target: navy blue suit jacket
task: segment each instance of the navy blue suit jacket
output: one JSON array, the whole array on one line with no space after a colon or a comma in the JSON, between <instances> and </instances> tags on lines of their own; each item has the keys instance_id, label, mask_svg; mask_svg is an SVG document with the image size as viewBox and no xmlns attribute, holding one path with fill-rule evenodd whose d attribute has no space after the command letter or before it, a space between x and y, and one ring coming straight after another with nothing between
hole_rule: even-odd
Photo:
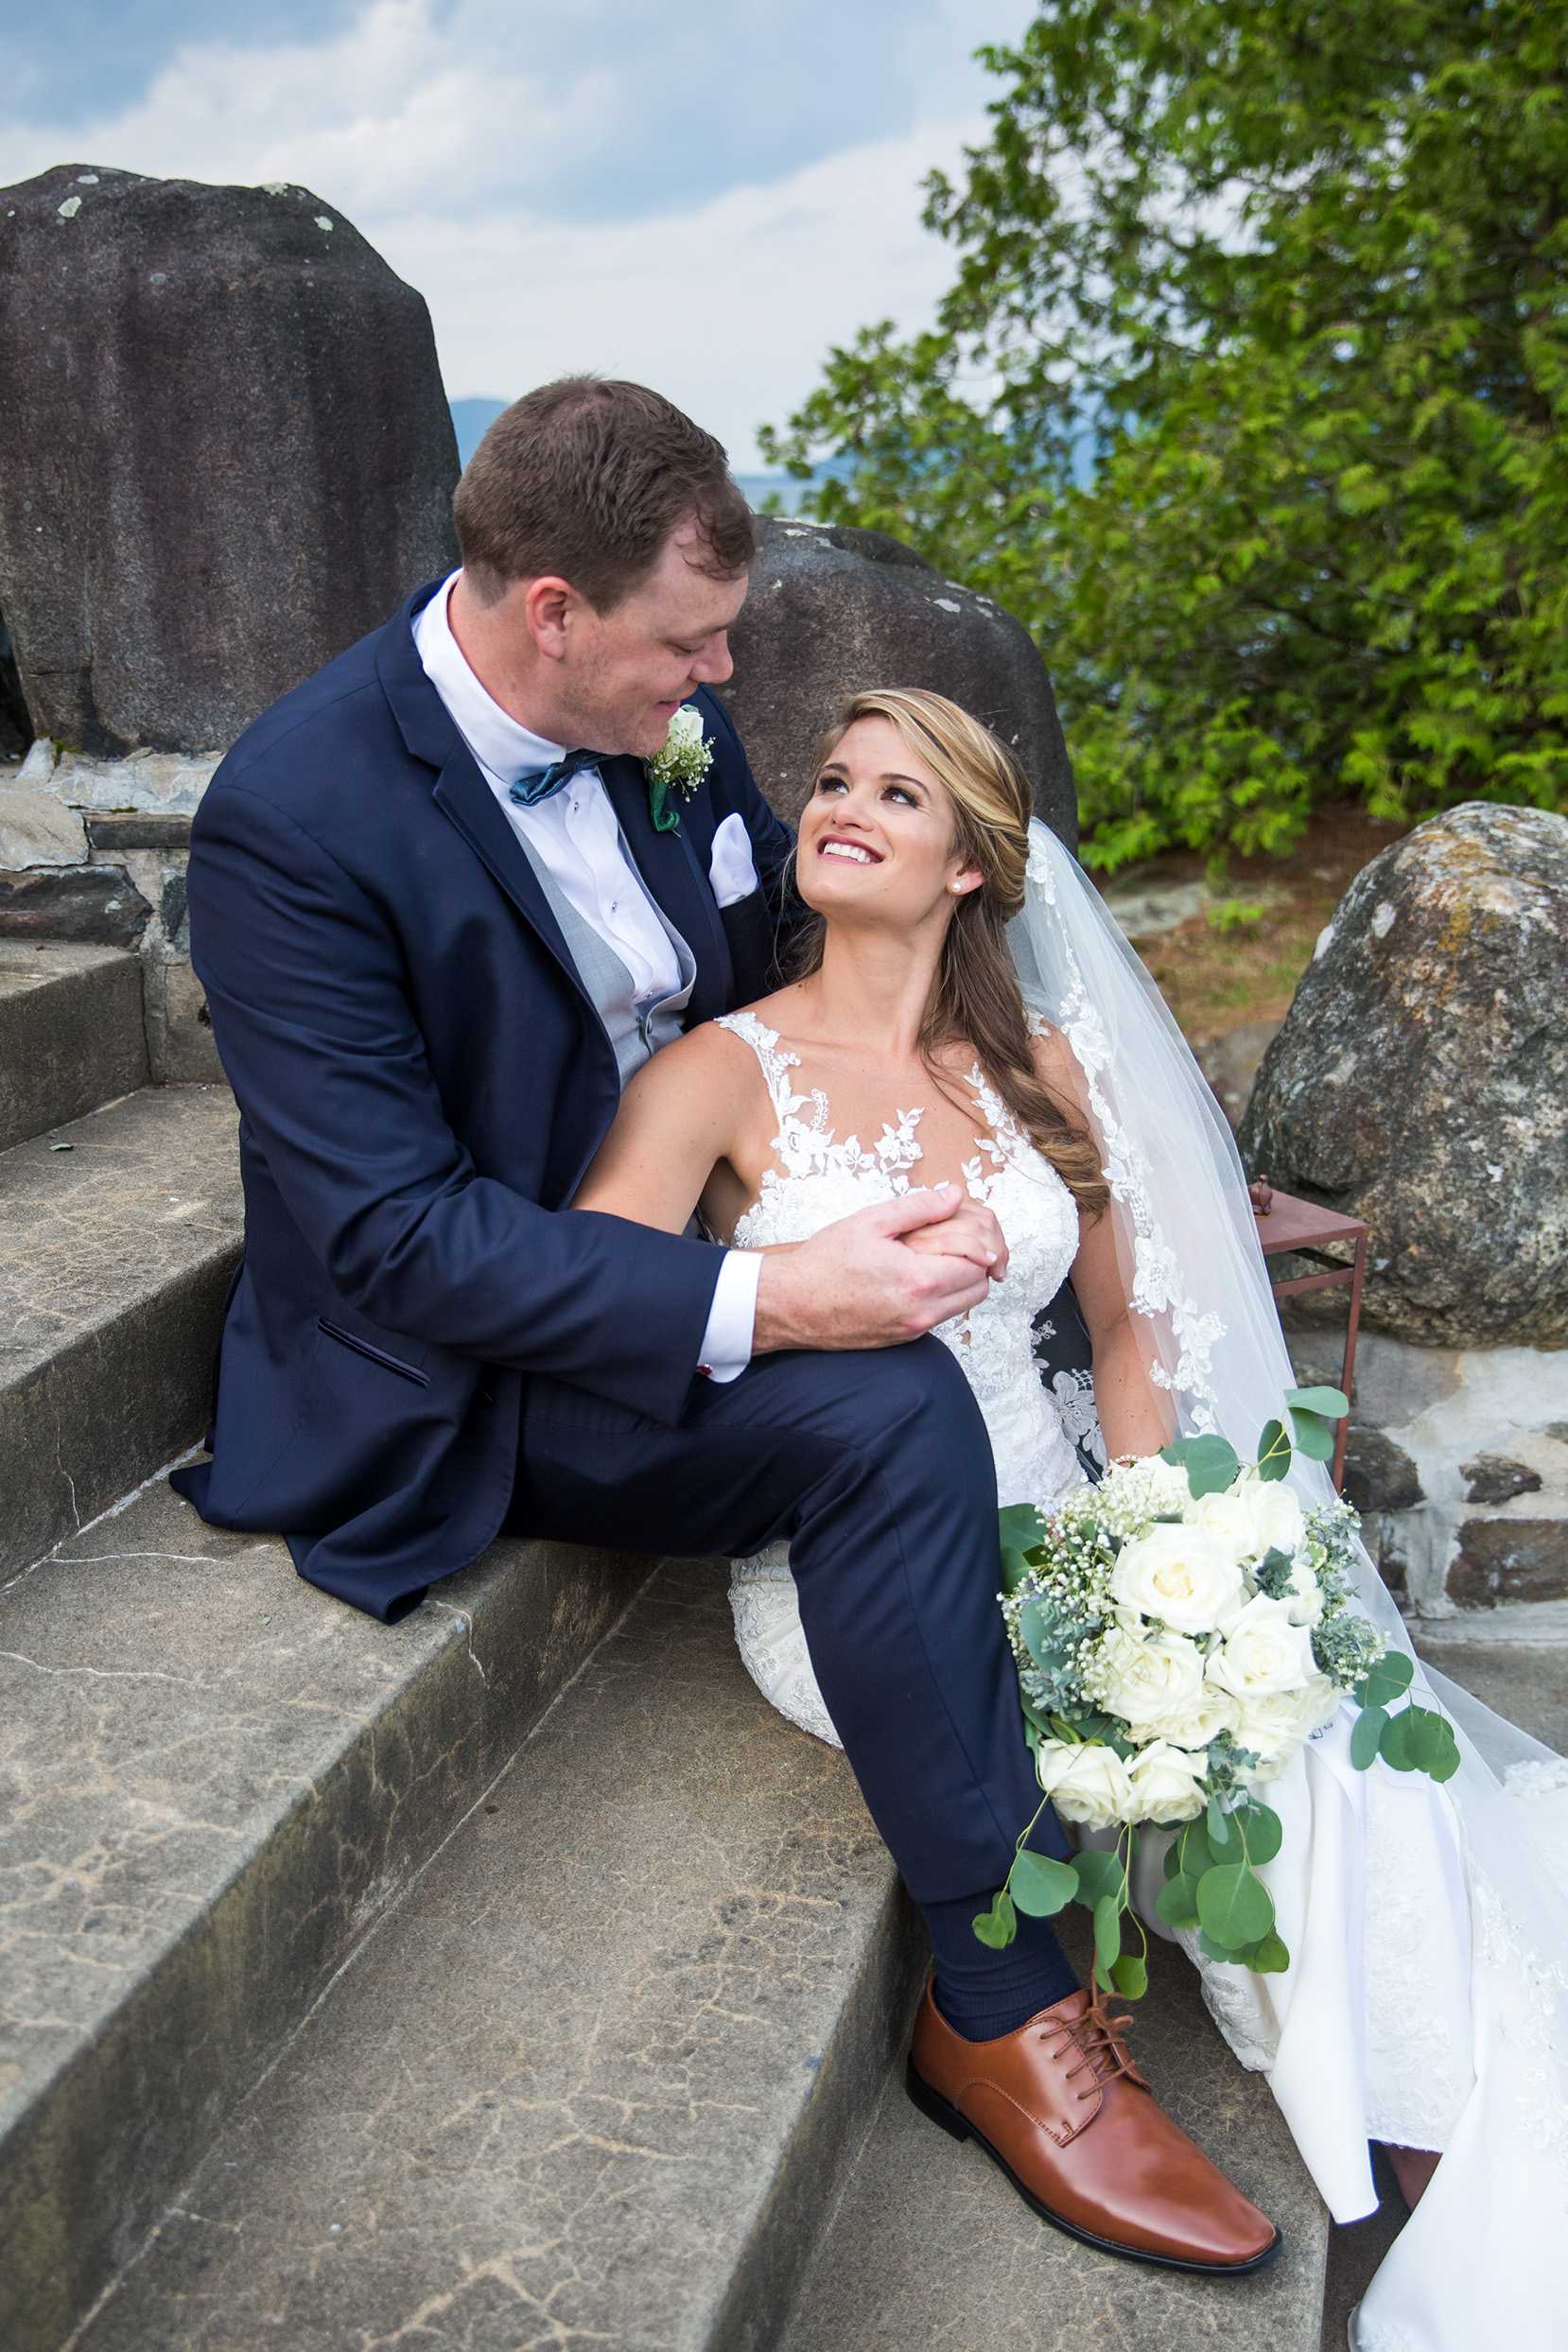
<instances>
[{"instance_id":1,"label":"navy blue suit jacket","mask_svg":"<svg viewBox=\"0 0 1568 2352\"><path fill-rule=\"evenodd\" d=\"M211 1524L285 1533L304 1577L384 1618L481 1552L500 1527L515 1480L522 1382L544 1372L672 1426L681 1420L717 1281L718 1250L597 1213L563 1213L619 1101L615 1055L526 856L418 659L409 626L432 583L390 621L265 713L224 758L195 818L188 880L192 947L221 1059L239 1104L246 1249L223 1331L211 1459L175 1482ZM601 771L640 872L697 958L688 1025L763 992L791 835L762 800L723 703L699 690L714 761L671 833L653 830L641 762L608 758ZM714 830L731 811L746 823L761 889L721 915L706 880Z\"/></svg>"}]
</instances>

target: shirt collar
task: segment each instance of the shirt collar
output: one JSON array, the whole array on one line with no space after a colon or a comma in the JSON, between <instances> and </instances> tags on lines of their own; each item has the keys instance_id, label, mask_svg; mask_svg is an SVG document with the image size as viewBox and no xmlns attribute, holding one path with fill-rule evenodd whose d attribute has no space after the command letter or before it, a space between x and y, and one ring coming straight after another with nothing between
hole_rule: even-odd
<instances>
[{"instance_id":1,"label":"shirt collar","mask_svg":"<svg viewBox=\"0 0 1568 2352\"><path fill-rule=\"evenodd\" d=\"M479 765L508 788L525 772L548 766L562 758L565 747L541 738L509 715L491 696L471 669L451 630L447 608L450 592L461 572L455 570L427 603L412 624L413 642L424 669Z\"/></svg>"}]
</instances>

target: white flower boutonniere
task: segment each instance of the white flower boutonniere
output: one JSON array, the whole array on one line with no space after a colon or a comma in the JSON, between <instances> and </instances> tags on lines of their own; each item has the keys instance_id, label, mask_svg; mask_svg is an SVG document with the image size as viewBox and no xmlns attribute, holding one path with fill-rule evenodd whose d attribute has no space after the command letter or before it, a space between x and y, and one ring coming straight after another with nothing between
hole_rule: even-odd
<instances>
[{"instance_id":1,"label":"white flower boutonniere","mask_svg":"<svg viewBox=\"0 0 1568 2352\"><path fill-rule=\"evenodd\" d=\"M672 716L665 744L645 765L649 788L651 816L656 831L669 831L678 828L678 812L665 807L666 794L673 786L688 798L712 763L712 748L706 738L701 711L691 705L682 705Z\"/></svg>"}]
</instances>

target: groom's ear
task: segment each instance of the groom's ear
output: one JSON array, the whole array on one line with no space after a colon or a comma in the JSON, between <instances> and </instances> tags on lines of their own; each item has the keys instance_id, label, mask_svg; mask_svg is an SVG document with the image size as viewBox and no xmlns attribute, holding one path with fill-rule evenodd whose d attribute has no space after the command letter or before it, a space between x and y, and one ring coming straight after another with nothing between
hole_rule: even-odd
<instances>
[{"instance_id":1,"label":"groom's ear","mask_svg":"<svg viewBox=\"0 0 1568 2352\"><path fill-rule=\"evenodd\" d=\"M543 575L517 584L508 591L508 599L516 597L518 617L543 657L559 662L566 656L575 638L581 635L584 622L592 618L592 607L566 579L557 575Z\"/></svg>"}]
</instances>

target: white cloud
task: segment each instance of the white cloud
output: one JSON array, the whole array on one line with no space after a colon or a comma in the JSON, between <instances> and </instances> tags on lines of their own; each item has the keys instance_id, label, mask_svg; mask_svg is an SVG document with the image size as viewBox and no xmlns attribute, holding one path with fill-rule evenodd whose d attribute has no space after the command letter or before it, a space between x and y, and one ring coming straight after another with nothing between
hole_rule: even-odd
<instances>
[{"instance_id":1,"label":"white cloud","mask_svg":"<svg viewBox=\"0 0 1568 2352\"><path fill-rule=\"evenodd\" d=\"M781 419L813 383L827 347L876 316L923 323L952 271L952 257L919 227L919 179L983 133L989 83L968 59L977 41L1016 36L1031 12L1024 0L686 0L679 18L632 0L373 0L348 26L314 43L205 44L179 50L130 106L64 132L36 119L0 127L13 177L75 158L168 178L305 184L348 217L428 299L449 392L508 395L576 365L652 379L722 435L745 468L757 422Z\"/></svg>"}]
</instances>

